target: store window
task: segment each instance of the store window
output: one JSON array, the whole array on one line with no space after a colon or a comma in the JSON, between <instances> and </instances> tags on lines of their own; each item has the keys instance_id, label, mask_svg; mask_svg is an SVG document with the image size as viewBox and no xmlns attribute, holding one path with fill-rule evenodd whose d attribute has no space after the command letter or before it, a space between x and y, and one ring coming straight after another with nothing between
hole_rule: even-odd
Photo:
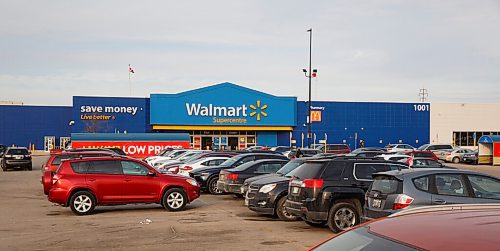
<instances>
[{"instance_id":1,"label":"store window","mask_svg":"<svg viewBox=\"0 0 500 251\"><path fill-rule=\"evenodd\" d=\"M493 132L487 131L489 132L479 131L454 131L452 135L453 137L453 142L455 146L477 146L477 142L482 136L487 135L499 135L500 133L500 132Z\"/></svg>"}]
</instances>

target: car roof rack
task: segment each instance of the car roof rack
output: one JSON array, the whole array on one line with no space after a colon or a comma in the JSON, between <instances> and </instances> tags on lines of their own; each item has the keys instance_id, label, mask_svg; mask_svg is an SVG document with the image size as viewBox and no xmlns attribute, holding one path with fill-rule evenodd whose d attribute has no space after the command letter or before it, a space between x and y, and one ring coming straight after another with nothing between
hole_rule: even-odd
<instances>
[{"instance_id":1,"label":"car roof rack","mask_svg":"<svg viewBox=\"0 0 500 251\"><path fill-rule=\"evenodd\" d=\"M432 212L449 211L457 211L492 210L500 210L500 203L492 203L490 204L459 204L447 205L427 206L419 207L408 209L389 215L388 218L396 217L400 216L416 214Z\"/></svg>"}]
</instances>

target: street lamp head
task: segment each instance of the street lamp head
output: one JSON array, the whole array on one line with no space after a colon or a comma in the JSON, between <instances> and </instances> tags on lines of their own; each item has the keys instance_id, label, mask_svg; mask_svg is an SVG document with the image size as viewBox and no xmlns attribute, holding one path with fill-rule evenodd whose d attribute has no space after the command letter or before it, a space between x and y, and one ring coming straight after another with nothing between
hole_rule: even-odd
<instances>
[{"instance_id":1,"label":"street lamp head","mask_svg":"<svg viewBox=\"0 0 500 251\"><path fill-rule=\"evenodd\" d=\"M302 69L304 73L307 73L307 70L306 69Z\"/></svg>"},{"instance_id":2,"label":"street lamp head","mask_svg":"<svg viewBox=\"0 0 500 251\"><path fill-rule=\"evenodd\" d=\"M308 32L312 32L312 28L311 28L306 31Z\"/></svg>"}]
</instances>

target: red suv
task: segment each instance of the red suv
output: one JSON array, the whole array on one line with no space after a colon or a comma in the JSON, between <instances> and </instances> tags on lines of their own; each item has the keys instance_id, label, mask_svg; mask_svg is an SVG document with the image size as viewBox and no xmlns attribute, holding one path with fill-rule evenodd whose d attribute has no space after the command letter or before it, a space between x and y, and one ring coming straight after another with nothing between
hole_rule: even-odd
<instances>
[{"instance_id":1,"label":"red suv","mask_svg":"<svg viewBox=\"0 0 500 251\"><path fill-rule=\"evenodd\" d=\"M49 186L48 200L66 207L70 207L73 212L78 215L84 215L91 214L97 205L105 205L139 203L158 203L170 211L180 211L188 204L200 196L200 187L194 179L183 176L164 174L160 173L145 163L135 159L119 156L121 157L106 157L75 159L64 160L49 182L44 182L45 189Z\"/></svg>"}]
</instances>

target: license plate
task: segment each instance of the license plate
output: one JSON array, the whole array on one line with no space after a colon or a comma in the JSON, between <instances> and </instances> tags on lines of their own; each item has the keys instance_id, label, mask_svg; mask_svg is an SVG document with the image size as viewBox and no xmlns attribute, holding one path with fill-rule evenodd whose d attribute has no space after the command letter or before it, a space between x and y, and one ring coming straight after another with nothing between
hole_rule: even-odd
<instances>
[{"instance_id":1,"label":"license plate","mask_svg":"<svg viewBox=\"0 0 500 251\"><path fill-rule=\"evenodd\" d=\"M14 156L15 159L22 159L24 157L22 156Z\"/></svg>"},{"instance_id":2,"label":"license plate","mask_svg":"<svg viewBox=\"0 0 500 251\"><path fill-rule=\"evenodd\" d=\"M379 199L373 199L372 203L372 207L376 208L380 208L381 206L381 200Z\"/></svg>"},{"instance_id":3,"label":"license plate","mask_svg":"<svg viewBox=\"0 0 500 251\"><path fill-rule=\"evenodd\" d=\"M292 187L292 193L295 194L299 193L299 187Z\"/></svg>"},{"instance_id":4,"label":"license plate","mask_svg":"<svg viewBox=\"0 0 500 251\"><path fill-rule=\"evenodd\" d=\"M241 187L240 190L241 194L244 194L245 190L244 192L244 187Z\"/></svg>"}]
</instances>

